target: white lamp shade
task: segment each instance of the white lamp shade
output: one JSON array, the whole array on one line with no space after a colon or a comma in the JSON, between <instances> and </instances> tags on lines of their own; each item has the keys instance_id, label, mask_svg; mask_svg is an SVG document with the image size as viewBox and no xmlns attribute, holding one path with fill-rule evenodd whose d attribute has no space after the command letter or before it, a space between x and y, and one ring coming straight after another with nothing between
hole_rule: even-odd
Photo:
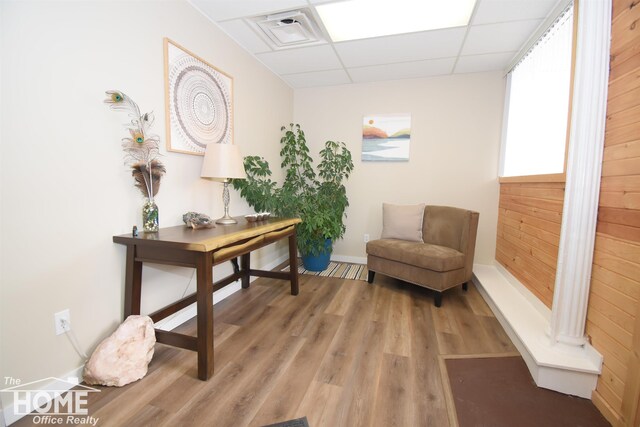
<instances>
[{"instance_id":1,"label":"white lamp shade","mask_svg":"<svg viewBox=\"0 0 640 427\"><path fill-rule=\"evenodd\" d=\"M243 162L243 157L235 144L230 144L212 143L207 145L203 161L201 173L201 177L214 179L224 181L228 179L242 179L246 178Z\"/></svg>"}]
</instances>

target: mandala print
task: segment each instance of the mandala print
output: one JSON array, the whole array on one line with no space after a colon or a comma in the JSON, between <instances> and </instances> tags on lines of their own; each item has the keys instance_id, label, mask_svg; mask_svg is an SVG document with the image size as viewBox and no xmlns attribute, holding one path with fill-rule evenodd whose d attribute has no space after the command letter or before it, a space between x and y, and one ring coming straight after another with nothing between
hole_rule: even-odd
<instances>
[{"instance_id":1,"label":"mandala print","mask_svg":"<svg viewBox=\"0 0 640 427\"><path fill-rule=\"evenodd\" d=\"M224 81L225 77L195 58L189 56L183 57L171 64L171 70L169 74L169 92L172 113L171 118L173 127L177 130L190 150L199 153L204 153L207 143L231 143L231 104L228 83Z\"/></svg>"}]
</instances>

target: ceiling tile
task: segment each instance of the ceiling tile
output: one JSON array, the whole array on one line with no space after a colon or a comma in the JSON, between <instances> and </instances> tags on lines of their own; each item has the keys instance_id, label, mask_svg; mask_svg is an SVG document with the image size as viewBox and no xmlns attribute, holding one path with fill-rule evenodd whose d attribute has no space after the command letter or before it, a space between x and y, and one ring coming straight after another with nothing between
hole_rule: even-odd
<instances>
[{"instance_id":1,"label":"ceiling tile","mask_svg":"<svg viewBox=\"0 0 640 427\"><path fill-rule=\"evenodd\" d=\"M281 77L293 88L324 86L347 84L351 82L347 74L342 68L338 70L333 70L314 72L287 75Z\"/></svg>"},{"instance_id":2,"label":"ceiling tile","mask_svg":"<svg viewBox=\"0 0 640 427\"><path fill-rule=\"evenodd\" d=\"M326 45L312 47L284 50L260 54L256 54L257 58L273 71L279 74L290 74L314 71L328 70L341 68L342 66L331 46Z\"/></svg>"},{"instance_id":3,"label":"ceiling tile","mask_svg":"<svg viewBox=\"0 0 640 427\"><path fill-rule=\"evenodd\" d=\"M373 66L366 67L350 68L347 70L355 83L364 82L388 80L414 78L424 77L447 74L451 73L456 58L445 58L443 59L438 59Z\"/></svg>"},{"instance_id":4,"label":"ceiling tile","mask_svg":"<svg viewBox=\"0 0 640 427\"><path fill-rule=\"evenodd\" d=\"M543 20L530 20L528 21L521 21L504 23L473 26L469 29L461 54L466 55L518 51L540 24Z\"/></svg>"},{"instance_id":5,"label":"ceiling tile","mask_svg":"<svg viewBox=\"0 0 640 427\"><path fill-rule=\"evenodd\" d=\"M464 27L432 31L344 42L334 44L335 48L346 67L355 67L400 62L415 61L427 59L443 58L456 56L460 49L466 31Z\"/></svg>"},{"instance_id":6,"label":"ceiling tile","mask_svg":"<svg viewBox=\"0 0 640 427\"><path fill-rule=\"evenodd\" d=\"M190 4L219 25L230 37L293 87L302 87L334 85L382 80L413 78L447 74L504 70L514 56L550 13L566 0L478 0L470 26L335 43L328 39L325 44L274 51L269 45L244 18L274 14L290 10L305 9L319 22L314 6L324 3L344 0L187 0ZM394 0L380 0L388 3Z\"/></svg>"},{"instance_id":7,"label":"ceiling tile","mask_svg":"<svg viewBox=\"0 0 640 427\"><path fill-rule=\"evenodd\" d=\"M242 17L276 13L292 9L308 7L307 0L271 0L267 1L263 0L191 0L189 1L214 21L222 21Z\"/></svg>"},{"instance_id":8,"label":"ceiling tile","mask_svg":"<svg viewBox=\"0 0 640 427\"><path fill-rule=\"evenodd\" d=\"M534 1L528 0L479 0L479 4L471 22L472 25L505 22L509 21L542 19L547 17L554 8L558 2L557 0L538 0Z\"/></svg>"},{"instance_id":9,"label":"ceiling tile","mask_svg":"<svg viewBox=\"0 0 640 427\"><path fill-rule=\"evenodd\" d=\"M240 19L219 23L220 27L230 36L243 47L253 53L264 52L268 52L272 50L269 47L250 27L245 21Z\"/></svg>"},{"instance_id":10,"label":"ceiling tile","mask_svg":"<svg viewBox=\"0 0 640 427\"><path fill-rule=\"evenodd\" d=\"M454 73L465 73L480 72L498 70L504 70L517 52L514 51L505 53L489 54L466 56L460 56L455 68Z\"/></svg>"}]
</instances>

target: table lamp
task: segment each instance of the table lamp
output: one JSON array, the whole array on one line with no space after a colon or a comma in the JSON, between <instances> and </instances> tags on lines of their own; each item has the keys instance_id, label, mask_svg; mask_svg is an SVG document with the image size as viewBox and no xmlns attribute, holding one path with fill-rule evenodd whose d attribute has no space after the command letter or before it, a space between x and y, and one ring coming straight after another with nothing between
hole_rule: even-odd
<instances>
[{"instance_id":1,"label":"table lamp","mask_svg":"<svg viewBox=\"0 0 640 427\"><path fill-rule=\"evenodd\" d=\"M236 145L232 144L211 143L207 145L203 161L201 173L201 177L224 183L223 193L224 211L224 216L215 221L219 224L225 225L238 223L229 214L229 204L230 198L228 186L231 179L245 179L246 175L244 169L243 159Z\"/></svg>"}]
</instances>

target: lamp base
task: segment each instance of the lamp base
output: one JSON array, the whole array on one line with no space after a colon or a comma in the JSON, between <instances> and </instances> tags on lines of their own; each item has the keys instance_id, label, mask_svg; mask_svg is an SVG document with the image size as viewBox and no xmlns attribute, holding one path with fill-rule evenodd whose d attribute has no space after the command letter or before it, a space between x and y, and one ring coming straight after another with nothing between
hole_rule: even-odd
<instances>
[{"instance_id":1,"label":"lamp base","mask_svg":"<svg viewBox=\"0 0 640 427\"><path fill-rule=\"evenodd\" d=\"M224 183L223 192L224 216L215 221L217 224L226 225L238 224L236 223L238 222L229 215L229 205L230 197L228 188L229 180L225 179Z\"/></svg>"},{"instance_id":2,"label":"lamp base","mask_svg":"<svg viewBox=\"0 0 640 427\"><path fill-rule=\"evenodd\" d=\"M216 224L227 225L237 224L237 221L233 218L227 214L217 220L216 219Z\"/></svg>"}]
</instances>

